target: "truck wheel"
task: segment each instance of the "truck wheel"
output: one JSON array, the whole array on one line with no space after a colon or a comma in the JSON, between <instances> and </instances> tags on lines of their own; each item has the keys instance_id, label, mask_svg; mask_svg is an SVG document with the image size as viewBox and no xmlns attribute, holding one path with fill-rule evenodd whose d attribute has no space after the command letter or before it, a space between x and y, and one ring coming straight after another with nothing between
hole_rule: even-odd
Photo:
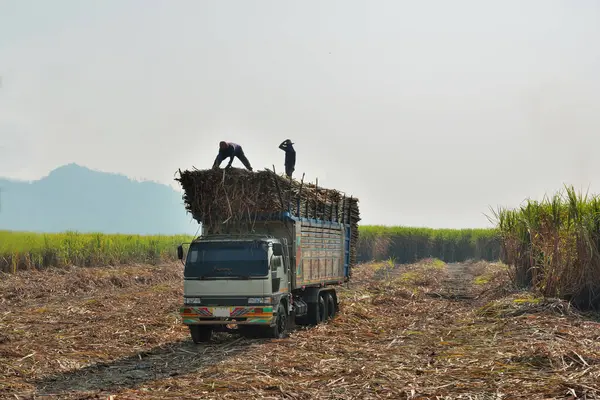
<instances>
[{"instance_id":1,"label":"truck wheel","mask_svg":"<svg viewBox=\"0 0 600 400\"><path fill-rule=\"evenodd\" d=\"M311 325L317 325L324 321L326 317L326 303L323 297L323 293L318 294L318 299L316 303L309 303L309 311L308 320Z\"/></svg>"},{"instance_id":2,"label":"truck wheel","mask_svg":"<svg viewBox=\"0 0 600 400\"><path fill-rule=\"evenodd\" d=\"M196 325L189 325L190 334L194 343L197 344L210 341L212 334L212 329L210 326Z\"/></svg>"},{"instance_id":3,"label":"truck wheel","mask_svg":"<svg viewBox=\"0 0 600 400\"><path fill-rule=\"evenodd\" d=\"M327 320L329 311L328 310L327 296L327 292L322 292L319 294L319 298L320 318L321 322L325 322ZM322 303L322 308L321 306Z\"/></svg>"},{"instance_id":4,"label":"truck wheel","mask_svg":"<svg viewBox=\"0 0 600 400\"><path fill-rule=\"evenodd\" d=\"M276 317L275 326L269 327L268 331L269 337L274 338L283 338L285 337L288 324L287 312L285 307L281 302L278 307Z\"/></svg>"},{"instance_id":5,"label":"truck wheel","mask_svg":"<svg viewBox=\"0 0 600 400\"><path fill-rule=\"evenodd\" d=\"M335 315L336 311L335 301L331 292L326 292L324 295L327 306L327 319L333 319Z\"/></svg>"}]
</instances>

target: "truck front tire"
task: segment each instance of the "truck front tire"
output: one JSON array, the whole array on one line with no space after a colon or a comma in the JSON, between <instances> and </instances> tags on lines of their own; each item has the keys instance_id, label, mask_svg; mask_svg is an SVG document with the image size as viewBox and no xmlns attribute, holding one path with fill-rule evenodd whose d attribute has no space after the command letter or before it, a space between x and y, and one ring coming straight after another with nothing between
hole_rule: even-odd
<instances>
[{"instance_id":1,"label":"truck front tire","mask_svg":"<svg viewBox=\"0 0 600 400\"><path fill-rule=\"evenodd\" d=\"M196 344L202 343L210 341L212 334L212 327L203 325L189 325L190 334L193 341Z\"/></svg>"},{"instance_id":2,"label":"truck front tire","mask_svg":"<svg viewBox=\"0 0 600 400\"><path fill-rule=\"evenodd\" d=\"M269 337L274 338L284 338L287 332L288 322L288 317L287 313L286 308L283 303L280 303L277 310L276 318L274 326L268 328Z\"/></svg>"}]
</instances>

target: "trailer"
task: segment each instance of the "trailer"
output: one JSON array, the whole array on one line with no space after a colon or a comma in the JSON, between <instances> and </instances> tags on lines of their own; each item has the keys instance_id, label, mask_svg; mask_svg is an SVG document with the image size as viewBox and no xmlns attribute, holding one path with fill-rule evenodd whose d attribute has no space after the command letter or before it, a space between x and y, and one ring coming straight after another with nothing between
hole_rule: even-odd
<instances>
[{"instance_id":1,"label":"trailer","mask_svg":"<svg viewBox=\"0 0 600 400\"><path fill-rule=\"evenodd\" d=\"M297 217L286 211L262 216L255 220L253 232L238 234L211 234L201 236L190 243L185 258L183 245L178 246L178 256L184 262L184 304L180 311L183 324L188 325L194 343L209 342L213 331L237 331L243 335L282 338L296 325L316 325L334 317L340 308L336 289L349 279L351 270L350 260L351 222L344 219L337 221Z\"/></svg>"}]
</instances>

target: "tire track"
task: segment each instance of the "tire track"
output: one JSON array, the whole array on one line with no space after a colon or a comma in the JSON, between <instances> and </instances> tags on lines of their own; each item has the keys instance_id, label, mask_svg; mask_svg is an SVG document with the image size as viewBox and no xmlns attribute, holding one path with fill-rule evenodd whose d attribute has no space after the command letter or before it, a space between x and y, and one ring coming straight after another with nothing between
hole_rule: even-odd
<instances>
[{"instance_id":1,"label":"tire track","mask_svg":"<svg viewBox=\"0 0 600 400\"><path fill-rule=\"evenodd\" d=\"M464 299L466 300L474 298L473 287L473 280L475 275L471 269L470 266L462 263L452 263L447 265L447 276L441 281L443 288L440 294L443 297L450 299Z\"/></svg>"}]
</instances>

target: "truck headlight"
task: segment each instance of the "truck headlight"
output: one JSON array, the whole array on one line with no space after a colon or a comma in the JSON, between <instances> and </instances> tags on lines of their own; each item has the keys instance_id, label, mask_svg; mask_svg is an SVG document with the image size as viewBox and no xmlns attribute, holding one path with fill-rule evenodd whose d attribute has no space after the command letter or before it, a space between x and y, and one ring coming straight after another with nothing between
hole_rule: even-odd
<instances>
[{"instance_id":1,"label":"truck headlight","mask_svg":"<svg viewBox=\"0 0 600 400\"><path fill-rule=\"evenodd\" d=\"M197 305L201 304L201 298L195 297L185 297L184 299L184 303L187 304L193 305Z\"/></svg>"},{"instance_id":2,"label":"truck headlight","mask_svg":"<svg viewBox=\"0 0 600 400\"><path fill-rule=\"evenodd\" d=\"M272 298L270 297L260 297L258 298L248 298L248 304L271 304L272 300Z\"/></svg>"}]
</instances>

